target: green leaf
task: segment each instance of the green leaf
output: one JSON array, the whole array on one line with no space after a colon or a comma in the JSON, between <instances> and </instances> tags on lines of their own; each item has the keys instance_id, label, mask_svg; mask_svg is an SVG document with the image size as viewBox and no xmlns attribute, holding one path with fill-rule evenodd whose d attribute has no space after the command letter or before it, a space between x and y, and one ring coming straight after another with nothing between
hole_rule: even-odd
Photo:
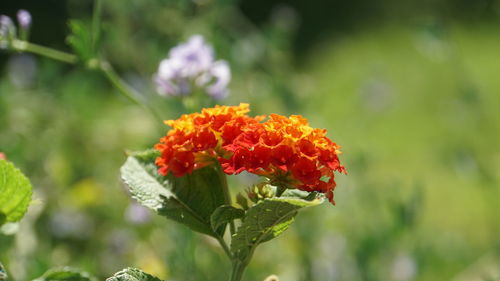
<instances>
[{"instance_id":1,"label":"green leaf","mask_svg":"<svg viewBox=\"0 0 500 281\"><path fill-rule=\"evenodd\" d=\"M8 276L6 271L1 262L0 263L0 281L4 281L8 279L7 278Z\"/></svg>"},{"instance_id":2,"label":"green leaf","mask_svg":"<svg viewBox=\"0 0 500 281\"><path fill-rule=\"evenodd\" d=\"M149 150L139 151L128 151L126 152L127 156L131 156L137 158L140 162L147 163L154 163L155 159L159 156L160 156L160 152L158 150L154 149L147 149Z\"/></svg>"},{"instance_id":3,"label":"green leaf","mask_svg":"<svg viewBox=\"0 0 500 281\"><path fill-rule=\"evenodd\" d=\"M175 195L179 202L183 204L185 208L191 210L203 223L213 233L211 226L211 215L221 205L225 204L225 200L223 188L225 177L221 170L214 166L208 166L201 169L195 170L190 174L178 178L171 175L168 177L171 190ZM222 230L221 232L217 232L218 235L208 234L215 237L224 235Z\"/></svg>"},{"instance_id":4,"label":"green leaf","mask_svg":"<svg viewBox=\"0 0 500 281\"><path fill-rule=\"evenodd\" d=\"M223 176L217 168L213 166L209 166L195 171L188 175L178 178L171 176L165 177L158 174L152 155L147 154L135 154L135 156L129 156L126 162L121 169L122 178L129 188L133 198L143 205L171 219L186 225L196 231L216 237L220 236L224 233L212 231L210 221L210 216L218 207L224 204L223 181Z\"/></svg>"},{"instance_id":5,"label":"green leaf","mask_svg":"<svg viewBox=\"0 0 500 281\"><path fill-rule=\"evenodd\" d=\"M107 281L160 281L162 280L158 278L135 268L127 268L117 273L112 277L111 277L105 280Z\"/></svg>"},{"instance_id":6,"label":"green leaf","mask_svg":"<svg viewBox=\"0 0 500 281\"><path fill-rule=\"evenodd\" d=\"M163 186L157 178L157 175L153 175L154 170L141 162L135 157L129 157L125 163L121 168L121 172L122 180L126 183L130 190L132 197L144 206L149 208L157 212L164 207L164 203L165 199L169 199L175 197L169 190Z\"/></svg>"},{"instance_id":7,"label":"green leaf","mask_svg":"<svg viewBox=\"0 0 500 281\"><path fill-rule=\"evenodd\" d=\"M247 198L241 193L238 193L236 196L236 203L238 203L244 210L248 210L249 207Z\"/></svg>"},{"instance_id":8,"label":"green leaf","mask_svg":"<svg viewBox=\"0 0 500 281\"><path fill-rule=\"evenodd\" d=\"M28 179L11 163L5 160L0 160L0 222L4 223L7 222L15 222L20 220L26 212L31 201L32 191L32 186Z\"/></svg>"},{"instance_id":9,"label":"green leaf","mask_svg":"<svg viewBox=\"0 0 500 281\"><path fill-rule=\"evenodd\" d=\"M224 205L219 207L215 210L211 216L211 226L214 231L216 231L222 226L223 226L222 230L218 230L223 232L224 231L227 224L235 219L243 218L245 214L244 210L233 207L233 206Z\"/></svg>"},{"instance_id":10,"label":"green leaf","mask_svg":"<svg viewBox=\"0 0 500 281\"><path fill-rule=\"evenodd\" d=\"M0 233L4 235L13 235L17 233L19 229L19 222L15 222L17 223L6 223L0 226Z\"/></svg>"},{"instance_id":11,"label":"green leaf","mask_svg":"<svg viewBox=\"0 0 500 281\"><path fill-rule=\"evenodd\" d=\"M212 231L194 211L177 199L171 190L169 181L156 173L156 168L153 164L146 162L141 162L136 158L131 155L121 169L122 180L127 184L133 198L141 204L169 218L184 224L196 231L208 234L213 235Z\"/></svg>"},{"instance_id":12,"label":"green leaf","mask_svg":"<svg viewBox=\"0 0 500 281\"><path fill-rule=\"evenodd\" d=\"M69 22L69 26L71 33L67 39L67 43L71 46L73 50L77 55L83 62L87 62L96 56L93 41L92 34L89 27L86 26L82 21L78 20L72 20Z\"/></svg>"},{"instance_id":13,"label":"green leaf","mask_svg":"<svg viewBox=\"0 0 500 281\"><path fill-rule=\"evenodd\" d=\"M96 279L87 273L70 267L63 267L61 268L57 268L51 269L44 274L40 277L32 281L96 281Z\"/></svg>"},{"instance_id":14,"label":"green leaf","mask_svg":"<svg viewBox=\"0 0 500 281\"><path fill-rule=\"evenodd\" d=\"M231 249L236 258L245 263L251 256L256 247L261 243L268 241L278 236L286 230L291 225L299 209L306 207L318 205L324 201L322 197L311 200L306 200L298 198L270 198L262 200L247 211L242 224L238 229L232 240Z\"/></svg>"},{"instance_id":15,"label":"green leaf","mask_svg":"<svg viewBox=\"0 0 500 281\"><path fill-rule=\"evenodd\" d=\"M316 192L317 191L309 192L296 189L288 189L279 197L284 198L296 198L303 199L307 201L309 201L313 200L317 198L320 198L325 199L324 194Z\"/></svg>"}]
</instances>

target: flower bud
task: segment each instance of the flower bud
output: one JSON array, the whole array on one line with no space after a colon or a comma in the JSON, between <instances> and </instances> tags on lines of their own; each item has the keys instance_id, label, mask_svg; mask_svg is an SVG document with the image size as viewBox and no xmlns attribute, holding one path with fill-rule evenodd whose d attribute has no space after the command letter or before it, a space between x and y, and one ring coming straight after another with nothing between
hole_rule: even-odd
<instances>
[{"instance_id":1,"label":"flower bud","mask_svg":"<svg viewBox=\"0 0 500 281\"><path fill-rule=\"evenodd\" d=\"M4 31L5 30L11 30L13 28L13 24L11 18L5 15L0 15L0 30Z\"/></svg>"},{"instance_id":2,"label":"flower bud","mask_svg":"<svg viewBox=\"0 0 500 281\"><path fill-rule=\"evenodd\" d=\"M269 184L265 183L261 183L250 187L247 191L247 195L250 200L255 203L267 198L271 198L274 197L275 193L273 189Z\"/></svg>"},{"instance_id":3,"label":"flower bud","mask_svg":"<svg viewBox=\"0 0 500 281\"><path fill-rule=\"evenodd\" d=\"M32 22L32 18L30 13L27 11L22 9L20 10L19 10L17 14L17 18L20 28L26 30L30 28Z\"/></svg>"},{"instance_id":4,"label":"flower bud","mask_svg":"<svg viewBox=\"0 0 500 281\"><path fill-rule=\"evenodd\" d=\"M4 15L0 15L0 49L4 49L7 48L10 42L15 36L15 27L10 17Z\"/></svg>"}]
</instances>

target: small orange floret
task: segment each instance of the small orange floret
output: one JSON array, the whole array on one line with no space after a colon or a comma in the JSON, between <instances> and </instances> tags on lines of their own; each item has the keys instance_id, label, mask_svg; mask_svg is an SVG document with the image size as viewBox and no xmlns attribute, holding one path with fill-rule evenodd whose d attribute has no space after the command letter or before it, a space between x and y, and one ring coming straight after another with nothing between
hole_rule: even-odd
<instances>
[{"instance_id":1,"label":"small orange floret","mask_svg":"<svg viewBox=\"0 0 500 281\"><path fill-rule=\"evenodd\" d=\"M335 187L334 171L345 173L345 169L340 163L338 156L340 147L332 141L326 137L326 130L311 128L305 118L299 115L294 115L287 117L271 113L267 121L263 121L265 117L261 116L253 118L246 115L249 111L249 104L242 104L238 106L218 106L214 108L203 109L201 113L196 113L182 116L177 120L171 120L164 122L173 128L160 141L155 147L162 154L156 161L160 174L165 175L171 172L176 176L182 176L208 164L213 160L218 160L226 174L237 174L244 171L267 177L272 184L309 191L323 192L333 204L333 191Z\"/></svg>"}]
</instances>

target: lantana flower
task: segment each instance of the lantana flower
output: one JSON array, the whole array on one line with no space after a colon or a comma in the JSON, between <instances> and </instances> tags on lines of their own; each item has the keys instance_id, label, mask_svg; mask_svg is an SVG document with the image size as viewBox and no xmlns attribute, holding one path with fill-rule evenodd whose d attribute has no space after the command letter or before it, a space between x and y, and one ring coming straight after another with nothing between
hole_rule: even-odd
<instances>
[{"instance_id":1,"label":"lantana flower","mask_svg":"<svg viewBox=\"0 0 500 281\"><path fill-rule=\"evenodd\" d=\"M154 80L158 93L163 96L185 96L190 94L196 90L195 88L201 89L214 99L221 99L228 95L228 91L227 86L231 79L231 73L227 62L220 60L215 61L213 48L209 45L205 43L204 38L200 35L194 35L186 42L178 45L170 50L168 58L161 61L157 72L154 76Z\"/></svg>"},{"instance_id":2,"label":"lantana flower","mask_svg":"<svg viewBox=\"0 0 500 281\"><path fill-rule=\"evenodd\" d=\"M310 192L316 191L324 194L333 203L333 191L336 185L334 172L340 172L345 173L345 169L339 162L340 147L326 136L326 130L311 128L306 119L299 115L294 115L287 117L275 114L271 114L267 120L265 116L250 117L247 115L249 108L248 104L241 104L237 106L218 106L214 108L203 109L201 113L183 115L179 120L171 120L164 122L173 128L160 141L155 147L162 154L156 160L156 164L159 168L158 172L163 175L170 173L177 177L181 177L195 170L218 162L226 174L237 174L244 171L266 177L269 183L282 189L295 188Z\"/></svg>"}]
</instances>

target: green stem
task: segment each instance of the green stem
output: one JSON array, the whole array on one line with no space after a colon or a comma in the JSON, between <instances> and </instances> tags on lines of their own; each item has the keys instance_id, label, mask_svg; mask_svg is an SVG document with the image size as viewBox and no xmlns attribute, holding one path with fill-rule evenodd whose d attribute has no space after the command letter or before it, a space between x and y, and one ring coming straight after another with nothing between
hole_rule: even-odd
<instances>
[{"instance_id":1,"label":"green stem","mask_svg":"<svg viewBox=\"0 0 500 281\"><path fill-rule=\"evenodd\" d=\"M131 87L117 74L109 63L105 61L97 61L98 69L102 71L107 79L115 86L122 95L132 102L142 107L151 113L156 120L161 124L163 120L153 108L137 99L138 93ZM35 44L25 41L16 39L12 41L11 46L13 50L20 52L27 52L50 58L52 59L70 64L75 64L79 61L77 56L72 54Z\"/></svg>"},{"instance_id":2,"label":"green stem","mask_svg":"<svg viewBox=\"0 0 500 281\"><path fill-rule=\"evenodd\" d=\"M219 243L230 260L232 260L232 255L227 244L222 237L217 237L217 239Z\"/></svg>"},{"instance_id":3,"label":"green stem","mask_svg":"<svg viewBox=\"0 0 500 281\"><path fill-rule=\"evenodd\" d=\"M102 7L102 0L96 0L94 4L93 18L92 23L92 46L95 50L97 47L97 42L99 41L100 33L100 22Z\"/></svg>"},{"instance_id":4,"label":"green stem","mask_svg":"<svg viewBox=\"0 0 500 281\"><path fill-rule=\"evenodd\" d=\"M15 51L24 52L28 52L32 53L51 58L52 59L71 64L77 64L78 60L77 56L64 52L42 46L25 41L16 39L12 41L12 47Z\"/></svg>"},{"instance_id":5,"label":"green stem","mask_svg":"<svg viewBox=\"0 0 500 281\"><path fill-rule=\"evenodd\" d=\"M248 263L243 263L240 261L234 261L233 264L232 271L230 279L230 281L241 281L242 279L243 273L246 268L247 264Z\"/></svg>"},{"instance_id":6,"label":"green stem","mask_svg":"<svg viewBox=\"0 0 500 281\"><path fill-rule=\"evenodd\" d=\"M136 98L135 90L133 89L127 84L123 80L115 71L108 62L101 62L99 69L103 72L105 76L118 90L118 91L130 101L138 105L145 107L145 106L140 100Z\"/></svg>"},{"instance_id":7,"label":"green stem","mask_svg":"<svg viewBox=\"0 0 500 281\"><path fill-rule=\"evenodd\" d=\"M155 110L145 103L141 102L137 97L138 93L123 80L116 72L108 62L104 61L100 63L99 68L104 74L107 79L117 88L119 92L129 100L134 103L142 107L148 111L161 123L163 122L161 117L157 114Z\"/></svg>"},{"instance_id":8,"label":"green stem","mask_svg":"<svg viewBox=\"0 0 500 281\"><path fill-rule=\"evenodd\" d=\"M218 172L221 179L224 196L225 198L226 204L230 206L232 204L231 201L231 197L227 181L227 178L224 172L223 173L222 168L219 164L218 166ZM231 237L233 236L236 231L235 229L235 225L233 220L231 220L229 224L230 228Z\"/></svg>"},{"instance_id":9,"label":"green stem","mask_svg":"<svg viewBox=\"0 0 500 281\"><path fill-rule=\"evenodd\" d=\"M132 102L142 107L151 113L161 124L162 120L153 108L142 102L136 98L137 94L135 90L128 85L114 70L108 62L102 61L97 63L100 70L104 73L106 78L117 88L122 95ZM12 49L19 52L27 52L50 58L52 59L70 64L76 64L79 58L75 55L39 45L16 39L12 41Z\"/></svg>"}]
</instances>

